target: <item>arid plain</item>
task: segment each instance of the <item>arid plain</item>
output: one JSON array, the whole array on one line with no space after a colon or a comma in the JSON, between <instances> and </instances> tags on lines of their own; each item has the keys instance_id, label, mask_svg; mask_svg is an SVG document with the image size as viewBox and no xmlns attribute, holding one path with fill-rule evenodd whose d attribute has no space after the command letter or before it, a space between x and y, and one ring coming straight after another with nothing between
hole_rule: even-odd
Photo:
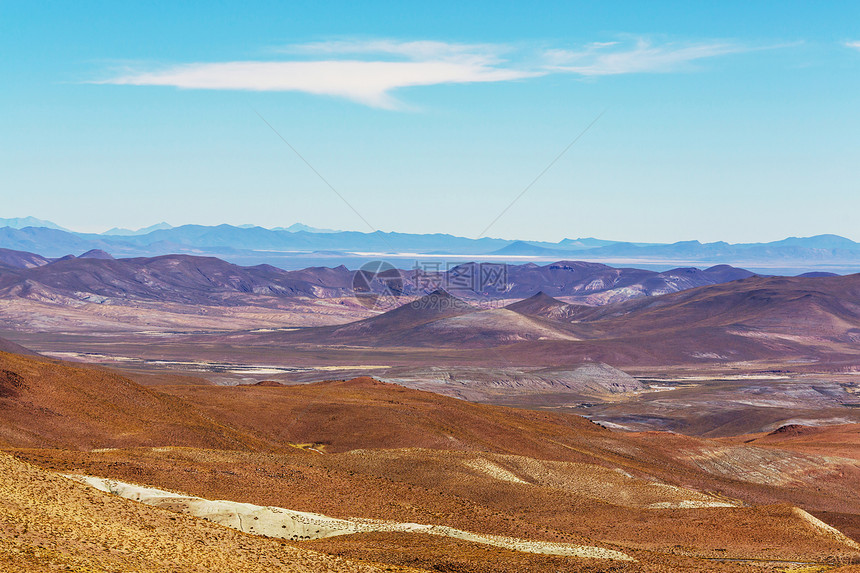
<instances>
[{"instance_id":1,"label":"arid plain","mask_svg":"<svg viewBox=\"0 0 860 573\"><path fill-rule=\"evenodd\" d=\"M860 276L763 277L728 267L709 272L619 272L609 267L572 262L515 270L516 287L491 300L443 289L423 293L407 274L394 305L378 308L350 292L355 274L342 268L293 271L231 265L211 258L176 256L141 259L78 258L46 263L7 253L0 278L2 333L0 372L4 490L3 544L6 567L15 570L154 570L169 563L179 570L299 570L550 571L847 571L860 561L860 346ZM171 561L170 551L186 552L183 561Z\"/></svg>"}]
</instances>

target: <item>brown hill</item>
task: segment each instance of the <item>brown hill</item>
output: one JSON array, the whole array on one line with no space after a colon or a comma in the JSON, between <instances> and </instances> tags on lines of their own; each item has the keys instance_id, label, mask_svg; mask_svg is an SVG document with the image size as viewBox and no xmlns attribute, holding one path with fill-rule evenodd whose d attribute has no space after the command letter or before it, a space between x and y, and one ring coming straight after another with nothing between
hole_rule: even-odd
<instances>
[{"instance_id":1,"label":"brown hill","mask_svg":"<svg viewBox=\"0 0 860 573\"><path fill-rule=\"evenodd\" d=\"M592 308L571 306L542 295L507 307L522 314L575 325L578 333L589 340L578 344L555 344L551 347L522 346L519 354L536 351L543 355L565 353L571 359L588 357L614 364L649 364L694 362L698 359L735 361L755 359L814 358L829 356L836 360L856 353L860 339L860 274L836 277L758 277L661 296Z\"/></svg>"},{"instance_id":2,"label":"brown hill","mask_svg":"<svg viewBox=\"0 0 860 573\"><path fill-rule=\"evenodd\" d=\"M204 408L209 416L266 439L301 440L295 455L183 448L139 448L89 452L29 450L18 453L39 463L66 472L91 474L147 484L204 497L316 512L340 518L354 517L431 524L536 541L572 543L615 548L638 559L630 566L536 555L526 559L519 553L478 551L474 544L418 542L396 534L334 539L312 545L327 552L400 564L409 563L433 570L482 571L466 557L480 555L503 571L678 571L740 571L751 561L769 560L825 562L829 557L860 558L855 546L806 514L780 502L795 496L811 508L840 509L850 522L855 495L846 485L857 478L848 464L815 456L782 454L748 446L737 447L665 434L626 435L611 432L576 417L477 405L362 379L297 387L188 388L169 390ZM503 566L504 562L520 564L520 570Z\"/></svg>"},{"instance_id":3,"label":"brown hill","mask_svg":"<svg viewBox=\"0 0 860 573\"><path fill-rule=\"evenodd\" d=\"M612 432L577 416L477 404L380 382L369 378L279 387L173 387L164 389L225 423L268 440L302 445L317 453L362 452L362 459L375 459L378 451L392 451L383 462L393 469L395 457L428 473L432 465L443 465L452 476L459 475L440 454L402 453L417 448L477 455L512 455L535 459L592 464L691 487L701 491L717 491L756 503L798 502L822 515L837 515L849 532L860 534L860 517L851 509L860 499L847 484L860 483L860 474L852 461L824 457L856 450L856 435L840 436L841 446L791 453L767 450L754 445L729 448L718 442L663 433L629 434ZM498 479L534 481L528 464L515 471L509 461L489 471ZM417 519L416 515L398 514L396 519ZM387 470L376 469L374 475L389 476ZM402 468L396 474L402 478L408 471ZM763 463L769 468L765 474L760 467Z\"/></svg>"},{"instance_id":4,"label":"brown hill","mask_svg":"<svg viewBox=\"0 0 860 573\"><path fill-rule=\"evenodd\" d=\"M483 347L533 340L578 340L578 336L569 328L559 328L559 325L533 317L528 317L504 308L484 310L459 316L437 320L402 333L400 339L407 341L410 345L468 347L472 346Z\"/></svg>"},{"instance_id":5,"label":"brown hill","mask_svg":"<svg viewBox=\"0 0 860 573\"><path fill-rule=\"evenodd\" d=\"M503 354L514 363L560 365L593 360L619 366L775 359L817 359L828 356L835 364L857 354L860 337L860 274L841 277L800 278L757 277L660 296L597 307L569 305L542 293L502 309L478 311L446 293L438 295L443 304L427 305L427 297L375 317L341 326L247 337L247 343L286 344L297 342L325 345L340 344L374 347L504 347Z\"/></svg>"},{"instance_id":6,"label":"brown hill","mask_svg":"<svg viewBox=\"0 0 860 573\"><path fill-rule=\"evenodd\" d=\"M573 328L563 327L556 323L514 312L505 308L481 309L443 290L438 290L380 315L343 325L296 331L285 335L291 340L321 344L346 344L360 346L390 346L483 347L529 340L578 340ZM276 340L283 338L281 334L264 337Z\"/></svg>"},{"instance_id":7,"label":"brown hill","mask_svg":"<svg viewBox=\"0 0 860 573\"><path fill-rule=\"evenodd\" d=\"M593 307L565 303L541 291L533 296L516 302L506 306L505 308L527 316L538 317L565 322L571 322L575 320L577 316L588 312Z\"/></svg>"},{"instance_id":8,"label":"brown hill","mask_svg":"<svg viewBox=\"0 0 860 573\"><path fill-rule=\"evenodd\" d=\"M202 497L312 511L335 517L355 517L441 525L484 534L547 542L577 543L617 548L639 560L619 571L741 570L733 559L825 562L828 557L860 558L856 546L807 514L784 504L789 500L810 510L838 513L850 525L856 518L858 470L845 460L654 433L631 435L609 431L580 417L476 404L362 378L297 386L161 386L170 395L137 385L107 371L6 354L0 356L5 397L1 398L3 443L28 459L65 472L98 475L190 493ZM444 570L448 550L458 558L456 571L477 571L464 556L476 554L474 545L428 543L418 550L398 536L382 534L373 538L374 553L361 552L348 540L330 540L318 547L333 553L366 557L396 555L432 570ZM68 532L60 506L67 493L46 493L63 534L50 529L37 509L42 497L23 506L27 527L21 543L36 544L33 529L51 540L48 552L33 559L44 564L57 555L76 555L94 536ZM605 569L606 563L558 560L539 555L524 562L522 571ZM7 498L20 505L21 480L11 473L1 481L14 486ZM89 515L69 493L72 514ZM115 506L101 504L108 518Z\"/></svg>"},{"instance_id":9,"label":"brown hill","mask_svg":"<svg viewBox=\"0 0 860 573\"><path fill-rule=\"evenodd\" d=\"M334 381L292 386L168 387L161 388L223 423L280 443L305 443L321 445L330 453L359 449L424 448L515 453L538 457L569 456L566 447L558 444L580 441L584 436L605 435L606 430L580 417L477 404L378 381L371 378L358 378L348 381Z\"/></svg>"},{"instance_id":10,"label":"brown hill","mask_svg":"<svg viewBox=\"0 0 860 573\"><path fill-rule=\"evenodd\" d=\"M343 325L290 332L292 338L297 340L327 344L374 344L399 346L409 344L411 331L434 321L474 313L477 309L466 302L440 289L382 314Z\"/></svg>"},{"instance_id":11,"label":"brown hill","mask_svg":"<svg viewBox=\"0 0 860 573\"><path fill-rule=\"evenodd\" d=\"M799 424L790 424L781 427L769 433L735 437L726 439L731 442L753 444L760 446L776 447L790 450L831 455L836 455L860 461L860 424L843 424L823 426L810 426Z\"/></svg>"},{"instance_id":12,"label":"brown hill","mask_svg":"<svg viewBox=\"0 0 860 573\"><path fill-rule=\"evenodd\" d=\"M51 447L84 449L138 446L184 446L238 449L258 449L266 446L258 439L219 424L179 399L139 385L106 369L76 367L63 363L0 352L0 444L4 447Z\"/></svg>"},{"instance_id":13,"label":"brown hill","mask_svg":"<svg viewBox=\"0 0 860 573\"><path fill-rule=\"evenodd\" d=\"M333 334L337 335L354 334L363 334L384 331L391 333L408 330L436 320L475 312L477 309L465 301L454 296L441 288L431 293L378 316L335 328Z\"/></svg>"},{"instance_id":14,"label":"brown hill","mask_svg":"<svg viewBox=\"0 0 860 573\"><path fill-rule=\"evenodd\" d=\"M638 333L695 326L720 327L744 326L761 329L776 329L780 332L819 335L850 334L860 326L860 274L834 277L756 277L724 284L699 288L645 300L638 300L594 309L580 320L601 324L605 330L624 324L625 331Z\"/></svg>"}]
</instances>

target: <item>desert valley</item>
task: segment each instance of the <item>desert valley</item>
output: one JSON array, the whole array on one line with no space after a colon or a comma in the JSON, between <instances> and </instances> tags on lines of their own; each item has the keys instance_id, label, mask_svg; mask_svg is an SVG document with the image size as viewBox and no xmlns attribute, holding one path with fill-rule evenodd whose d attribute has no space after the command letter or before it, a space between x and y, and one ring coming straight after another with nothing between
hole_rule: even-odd
<instances>
[{"instance_id":1,"label":"desert valley","mask_svg":"<svg viewBox=\"0 0 860 573\"><path fill-rule=\"evenodd\" d=\"M209 257L181 255L119 260L100 252L56 259L3 249L0 253L2 341L0 360L0 442L4 451L4 558L7 569L141 570L206 563L221 570L600 571L848 571L860 556L860 275L764 276L730 266L649 271L570 261L508 266L504 292L488 298L486 291L437 287L455 284L442 274L423 286L413 271L400 270L394 301L381 298L392 282L343 267L285 271L269 266L242 267ZM467 262L450 273L472 272ZM356 275L366 287L355 293ZM170 554L181 543L182 559Z\"/></svg>"}]
</instances>

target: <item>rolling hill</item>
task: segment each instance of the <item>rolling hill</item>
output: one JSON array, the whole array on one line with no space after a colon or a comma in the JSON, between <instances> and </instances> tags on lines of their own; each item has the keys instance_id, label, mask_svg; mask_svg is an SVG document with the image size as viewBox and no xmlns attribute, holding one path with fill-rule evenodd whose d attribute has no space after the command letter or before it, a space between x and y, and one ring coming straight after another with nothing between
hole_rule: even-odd
<instances>
[{"instance_id":1,"label":"rolling hill","mask_svg":"<svg viewBox=\"0 0 860 573\"><path fill-rule=\"evenodd\" d=\"M841 277L756 277L659 296L594 307L564 303L543 292L502 309L483 310L462 305L451 315L422 314L420 319L411 320L416 311L408 305L376 317L341 326L264 336L269 343L288 344L292 341L319 344L351 344L372 347L503 347L507 358L527 364L561 365L593 360L618 366L774 359L817 359L828 356L839 364L857 355L860 338L860 274ZM446 307L457 306L448 297ZM426 306L423 298L415 304Z\"/></svg>"},{"instance_id":2,"label":"rolling hill","mask_svg":"<svg viewBox=\"0 0 860 573\"><path fill-rule=\"evenodd\" d=\"M216 258L181 255L168 255L146 259L115 259L91 252L81 257L58 260L38 267L11 269L0 273L0 297L48 298L52 297L73 300L95 300L99 302L119 304L135 300L167 303L219 305L244 304L266 297L300 297L321 298L350 295L352 275L345 267L330 269L308 269L291 273L270 266L242 267Z\"/></svg>"},{"instance_id":3,"label":"rolling hill","mask_svg":"<svg viewBox=\"0 0 860 573\"><path fill-rule=\"evenodd\" d=\"M371 292L355 292L356 273L344 267L312 267L288 272L268 265L239 266L217 258L188 255L167 255L150 258L113 258L109 253L97 249L53 260L23 251L0 250L0 329L30 332L177 330L190 331L298 327L343 324L377 313L367 298L385 287L379 280L370 282ZM403 303L443 285L456 297L487 308L498 308L503 301L530 296L544 288L556 295L591 304L639 298L752 275L743 269L679 269L662 273L637 269L615 269L601 264L564 261L547 265L492 265L491 273L481 264L467 263L431 274L422 270L399 271ZM552 332L555 328L500 311L481 315L479 328L498 340L567 339L571 334ZM497 284L490 288L479 287L468 278L492 275ZM451 322L462 332L478 317ZM508 326L512 320L522 324Z\"/></svg>"},{"instance_id":4,"label":"rolling hill","mask_svg":"<svg viewBox=\"0 0 860 573\"><path fill-rule=\"evenodd\" d=\"M261 571L300 573L398 571L404 573L417 572L413 569L369 564L332 557L265 538L247 535L203 520L151 507L98 491L57 474L28 464L4 453L0 457L0 501L3 507L0 517L4 526L0 531L0 570L24 573L58 570L71 571L120 571L134 573L164 570L177 571L227 571L239 573L254 573Z\"/></svg>"},{"instance_id":5,"label":"rolling hill","mask_svg":"<svg viewBox=\"0 0 860 573\"><path fill-rule=\"evenodd\" d=\"M36 254L22 251L18 251L6 249L0 249L0 268L21 269L32 268L49 264L51 260Z\"/></svg>"},{"instance_id":6,"label":"rolling hill","mask_svg":"<svg viewBox=\"0 0 860 573\"><path fill-rule=\"evenodd\" d=\"M359 378L346 381L330 381L297 386L179 387L164 387L165 391L193 405L214 418L277 443L311 443L330 453L364 449L420 448L517 454L546 459L568 459L570 454L561 442L570 444L586 438L607 435L606 430L582 418L483 405L445 397L367 378Z\"/></svg>"},{"instance_id":7,"label":"rolling hill","mask_svg":"<svg viewBox=\"0 0 860 573\"><path fill-rule=\"evenodd\" d=\"M701 327L733 329L748 329L766 333L792 335L846 342L856 342L860 326L860 274L834 277L754 277L741 281L690 290L645 300L631 301L608 307L591 309L590 315L579 318L584 322L604 324L603 328L622 328L632 333L657 332L666 329Z\"/></svg>"},{"instance_id":8,"label":"rolling hill","mask_svg":"<svg viewBox=\"0 0 860 573\"><path fill-rule=\"evenodd\" d=\"M272 447L251 436L238 432L213 421L183 401L139 385L108 370L76 367L63 363L0 352L0 447L67 448L79 449L163 445L236 449L256 449Z\"/></svg>"},{"instance_id":9,"label":"rolling hill","mask_svg":"<svg viewBox=\"0 0 860 573\"><path fill-rule=\"evenodd\" d=\"M524 340L577 340L576 336L567 328L562 329L541 319L530 318L503 308L481 309L443 290L438 290L383 314L344 325L303 330L290 333L290 339L321 344L346 344L366 346L454 346L458 347L495 345Z\"/></svg>"},{"instance_id":10,"label":"rolling hill","mask_svg":"<svg viewBox=\"0 0 860 573\"><path fill-rule=\"evenodd\" d=\"M860 549L853 541L792 503L823 516L837 516L849 528L857 525L855 482L860 478L851 460L658 433L628 434L610 431L577 416L475 404L364 378L296 386L166 386L147 390L109 372L25 357L1 355L8 393L3 399L3 449L19 457L0 456L2 519L25 527L0 529L2 547L20 549L0 556L20 570L46 563L63 566L129 559L136 563L160 563L177 541L192 545L182 556L241 569L249 559L279 567L366 567L301 552L309 548L338 556L434 570L524 572L611 570L624 571L739 571L760 560L824 563L830 558L860 559ZM236 512L250 512L245 503L373 523L429 524L437 538L417 531L380 527L377 533L347 535L290 545L232 532L182 514L183 503L163 503L157 510L88 489L46 469L141 484L236 505ZM616 562L585 556L559 558L541 551L562 544L602 548L634 559ZM481 547L480 539L506 539L507 549ZM456 531L475 534L457 538Z\"/></svg>"},{"instance_id":11,"label":"rolling hill","mask_svg":"<svg viewBox=\"0 0 860 573\"><path fill-rule=\"evenodd\" d=\"M20 345L6 339L0 337L0 352L7 353L13 353L23 355L34 355L37 354L28 349Z\"/></svg>"},{"instance_id":12,"label":"rolling hill","mask_svg":"<svg viewBox=\"0 0 860 573\"><path fill-rule=\"evenodd\" d=\"M81 300L101 298L110 303L135 300L200 304L221 304L232 295L286 297L328 298L352 295L354 273L342 265L334 268L314 267L287 272L268 265L245 267L232 264L217 258L186 255L167 255L150 258L131 258L115 259L102 249L89 250L78 257L68 256L57 259L49 259L32 253L0 249L0 297L62 297ZM704 269L676 269L660 273L638 269L618 269L595 263L562 261L542 266L531 264L493 266L504 280L504 290L483 287L472 280L462 284L463 278L481 276L483 265L476 263L466 263L441 272L399 271L403 282L403 295L410 296L426 294L432 289L424 285L438 284L462 299L473 300L526 298L542 290L553 296L579 297L591 304L648 296L750 277L753 273L727 266Z\"/></svg>"}]
</instances>

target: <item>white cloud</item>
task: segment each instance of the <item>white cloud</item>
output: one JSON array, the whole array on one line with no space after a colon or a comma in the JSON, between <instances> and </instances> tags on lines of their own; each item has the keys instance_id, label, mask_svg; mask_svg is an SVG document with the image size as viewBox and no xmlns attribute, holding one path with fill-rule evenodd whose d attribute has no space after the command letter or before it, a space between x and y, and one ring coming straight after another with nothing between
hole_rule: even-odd
<instances>
[{"instance_id":1,"label":"white cloud","mask_svg":"<svg viewBox=\"0 0 860 573\"><path fill-rule=\"evenodd\" d=\"M849 42L845 42L845 46L856 49L860 50L860 41L847 41Z\"/></svg>"},{"instance_id":2,"label":"white cloud","mask_svg":"<svg viewBox=\"0 0 860 573\"><path fill-rule=\"evenodd\" d=\"M134 73L114 78L100 83L146 86L173 86L186 89L240 90L259 91L297 91L320 95L341 96L370 106L388 108L397 107L397 101L389 95L392 90L403 87L461 83L508 81L534 76L535 72L527 72L475 64L438 61L413 62L359 61L327 61L259 62L252 61L188 64L153 72Z\"/></svg>"},{"instance_id":3,"label":"white cloud","mask_svg":"<svg viewBox=\"0 0 860 573\"><path fill-rule=\"evenodd\" d=\"M147 70L132 70L96 83L145 86L170 86L186 89L269 91L293 91L346 98L369 106L393 109L401 106L391 93L405 87L511 81L559 73L587 76L678 71L697 60L745 51L742 47L728 43L672 44L654 45L642 39L631 46L618 42L596 42L575 50L557 49L536 52L499 44L469 44L428 41L401 41L381 39L366 41L337 41L297 44L278 50L289 58L285 61L245 61L188 63Z\"/></svg>"},{"instance_id":4,"label":"white cloud","mask_svg":"<svg viewBox=\"0 0 860 573\"><path fill-rule=\"evenodd\" d=\"M681 70L686 65L696 60L741 52L742 48L728 43L715 43L679 46L670 44L657 46L641 39L632 47L621 47L616 43L592 44L581 50L555 50L547 52L549 66L554 69L588 76L611 75L638 73L663 73Z\"/></svg>"},{"instance_id":5,"label":"white cloud","mask_svg":"<svg viewBox=\"0 0 860 573\"><path fill-rule=\"evenodd\" d=\"M385 39L364 41L332 41L301 44L289 46L280 51L288 53L320 54L335 55L383 55L394 56L421 61L434 60L480 62L485 64L500 63L502 54L511 50L509 47L499 44L470 44L433 41L400 41Z\"/></svg>"},{"instance_id":6,"label":"white cloud","mask_svg":"<svg viewBox=\"0 0 860 573\"><path fill-rule=\"evenodd\" d=\"M330 42L296 45L284 50L294 54L324 56L328 59L299 61L246 61L184 64L153 71L131 72L98 83L127 85L170 86L187 89L209 89L263 91L297 91L320 95L341 96L373 107L396 108L399 104L390 93L398 88L446 84L508 81L543 75L544 71L519 69L506 64L497 55L504 50L501 46L457 44L430 41L408 42L380 40L367 42ZM390 59L356 59L355 55L368 56L388 56ZM347 56L351 59L329 59L331 56Z\"/></svg>"},{"instance_id":7,"label":"white cloud","mask_svg":"<svg viewBox=\"0 0 860 573\"><path fill-rule=\"evenodd\" d=\"M596 76L641 73L662 73L678 71L686 68L690 63L701 59L743 52L748 50L735 44L722 42L679 45L675 44L654 45L645 40L639 40L633 47L626 47L616 43L593 43L580 50L550 50L545 53L549 68L556 71L573 73L585 76Z\"/></svg>"}]
</instances>

